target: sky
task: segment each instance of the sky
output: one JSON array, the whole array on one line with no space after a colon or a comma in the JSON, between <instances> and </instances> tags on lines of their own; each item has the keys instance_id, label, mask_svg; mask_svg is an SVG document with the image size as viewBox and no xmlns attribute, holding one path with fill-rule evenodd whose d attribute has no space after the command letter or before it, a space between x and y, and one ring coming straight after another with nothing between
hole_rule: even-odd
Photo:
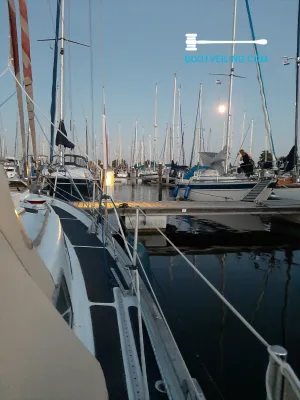
<instances>
[{"instance_id":1,"label":"sky","mask_svg":"<svg viewBox=\"0 0 300 400\"><path fill-rule=\"evenodd\" d=\"M131 145L136 119L138 123L138 134L141 141L144 126L146 155L149 155L149 135L154 135L154 110L155 84L158 83L158 133L160 150L163 145L167 123L172 125L173 89L173 76L177 73L177 85L181 87L181 102L186 158L189 163L193 139L199 88L202 82L202 102L203 122L206 150L208 145L208 133L211 128L209 151L221 150L223 125L226 116L217 113L218 104L227 104L229 83L228 76L211 76L210 73L229 74L230 64L218 62L186 63L185 33L198 33L198 39L217 40L232 40L233 0L153 0L147 2L143 0L91 0L92 14L92 24L89 23L89 0L65 0L65 36L74 41L90 45L90 48L73 44L66 44L65 61L65 91L64 95L65 121L69 120L72 112L80 147L85 150L85 122L87 118L89 132L92 133L92 105L94 110L94 128L100 155L101 137L102 87L105 86L105 94L110 160L116 157L118 123L120 123L123 155L129 162ZM296 56L297 0L249 0L256 37L269 40L267 46L258 46L259 54L269 59L261 65L275 148L277 156L287 155L294 142L295 100L295 64L292 59L290 66L283 66L281 55ZM53 55L52 42L38 42L39 39L53 38L56 7L56 0L27 0L33 79L34 100L38 107L37 116L49 140L50 125L48 120L50 113ZM246 79L233 79L232 120L233 160L241 143L243 115L246 111L246 130L254 118L252 157L257 160L260 153L265 147L265 127L255 63L235 63L235 74L245 76ZM0 108L0 135L5 135L9 154L13 154L16 128L17 104L15 95ZM7 67L9 54L9 38L7 0L0 0L0 74ZM252 40L244 0L238 0L236 35L236 40ZM230 56L231 45L227 44L199 45L196 55L219 55ZM15 83L9 72L0 78L0 105L15 91ZM241 44L236 46L236 55L253 55L252 44ZM43 135L37 123L38 145L40 149ZM242 148L249 151L249 131ZM93 62L93 74L91 74L91 58ZM216 79L221 79L221 85L216 84ZM91 94L93 84L93 104ZM90 44L90 31L93 35Z\"/></svg>"}]
</instances>

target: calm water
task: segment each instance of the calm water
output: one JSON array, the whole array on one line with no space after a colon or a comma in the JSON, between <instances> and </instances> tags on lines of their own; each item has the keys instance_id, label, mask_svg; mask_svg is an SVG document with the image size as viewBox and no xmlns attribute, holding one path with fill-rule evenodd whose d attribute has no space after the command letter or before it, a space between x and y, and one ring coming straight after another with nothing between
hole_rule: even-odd
<instances>
[{"instance_id":1,"label":"calm water","mask_svg":"<svg viewBox=\"0 0 300 400\"><path fill-rule=\"evenodd\" d=\"M150 256L153 285L180 349L191 373L198 381L204 392L207 399L265 399L265 375L268 359L267 352L263 345L247 330L185 262L180 256ZM251 248L240 253L189 255L188 257L211 283L221 292L270 344L283 345L288 351L288 361L300 377L300 325L299 321L300 309L300 250L282 249L278 247L267 251L253 251ZM155 187L139 185L133 188L129 186L118 186L115 190L115 199L124 201L135 200L157 200L157 191ZM166 190L163 194L163 199L168 199L170 193Z\"/></svg>"}]
</instances>

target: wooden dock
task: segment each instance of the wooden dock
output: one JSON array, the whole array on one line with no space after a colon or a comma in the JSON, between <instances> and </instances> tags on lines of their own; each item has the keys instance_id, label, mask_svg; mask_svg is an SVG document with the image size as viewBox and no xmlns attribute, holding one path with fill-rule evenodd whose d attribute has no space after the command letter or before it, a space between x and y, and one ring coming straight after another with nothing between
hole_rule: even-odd
<instances>
[{"instance_id":1,"label":"wooden dock","mask_svg":"<svg viewBox=\"0 0 300 400\"><path fill-rule=\"evenodd\" d=\"M218 201L204 202L180 201L165 201L155 202L133 201L125 202L115 201L119 215L128 216L136 213L136 208L139 207L145 214L155 216L174 216L187 215L191 216L224 215L275 215L295 215L300 216L300 201L286 200L269 200L258 203L239 201L227 201L222 202ZM93 203L74 202L73 205L82 209L93 209ZM107 201L108 214L114 213L112 201ZM95 201L95 207L99 208L99 203Z\"/></svg>"}]
</instances>

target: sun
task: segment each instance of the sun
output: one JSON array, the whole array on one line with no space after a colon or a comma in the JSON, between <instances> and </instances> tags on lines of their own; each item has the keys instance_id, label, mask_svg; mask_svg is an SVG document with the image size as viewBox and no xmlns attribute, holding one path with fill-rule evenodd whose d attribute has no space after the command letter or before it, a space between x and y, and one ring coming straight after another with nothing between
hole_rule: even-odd
<instances>
[{"instance_id":1,"label":"sun","mask_svg":"<svg viewBox=\"0 0 300 400\"><path fill-rule=\"evenodd\" d=\"M218 108L218 112L222 114L226 111L226 109L225 105L219 105Z\"/></svg>"}]
</instances>

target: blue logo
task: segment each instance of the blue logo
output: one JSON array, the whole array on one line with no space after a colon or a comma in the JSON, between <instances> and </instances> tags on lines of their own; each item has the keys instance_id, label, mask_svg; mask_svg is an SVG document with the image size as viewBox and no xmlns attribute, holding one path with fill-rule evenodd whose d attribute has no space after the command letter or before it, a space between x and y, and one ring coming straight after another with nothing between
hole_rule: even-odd
<instances>
[{"instance_id":1,"label":"blue logo","mask_svg":"<svg viewBox=\"0 0 300 400\"><path fill-rule=\"evenodd\" d=\"M232 63L230 62L239 63L264 63L268 62L268 56L244 55L227 56L225 55L187 55L184 57L186 64L193 63Z\"/></svg>"}]
</instances>

